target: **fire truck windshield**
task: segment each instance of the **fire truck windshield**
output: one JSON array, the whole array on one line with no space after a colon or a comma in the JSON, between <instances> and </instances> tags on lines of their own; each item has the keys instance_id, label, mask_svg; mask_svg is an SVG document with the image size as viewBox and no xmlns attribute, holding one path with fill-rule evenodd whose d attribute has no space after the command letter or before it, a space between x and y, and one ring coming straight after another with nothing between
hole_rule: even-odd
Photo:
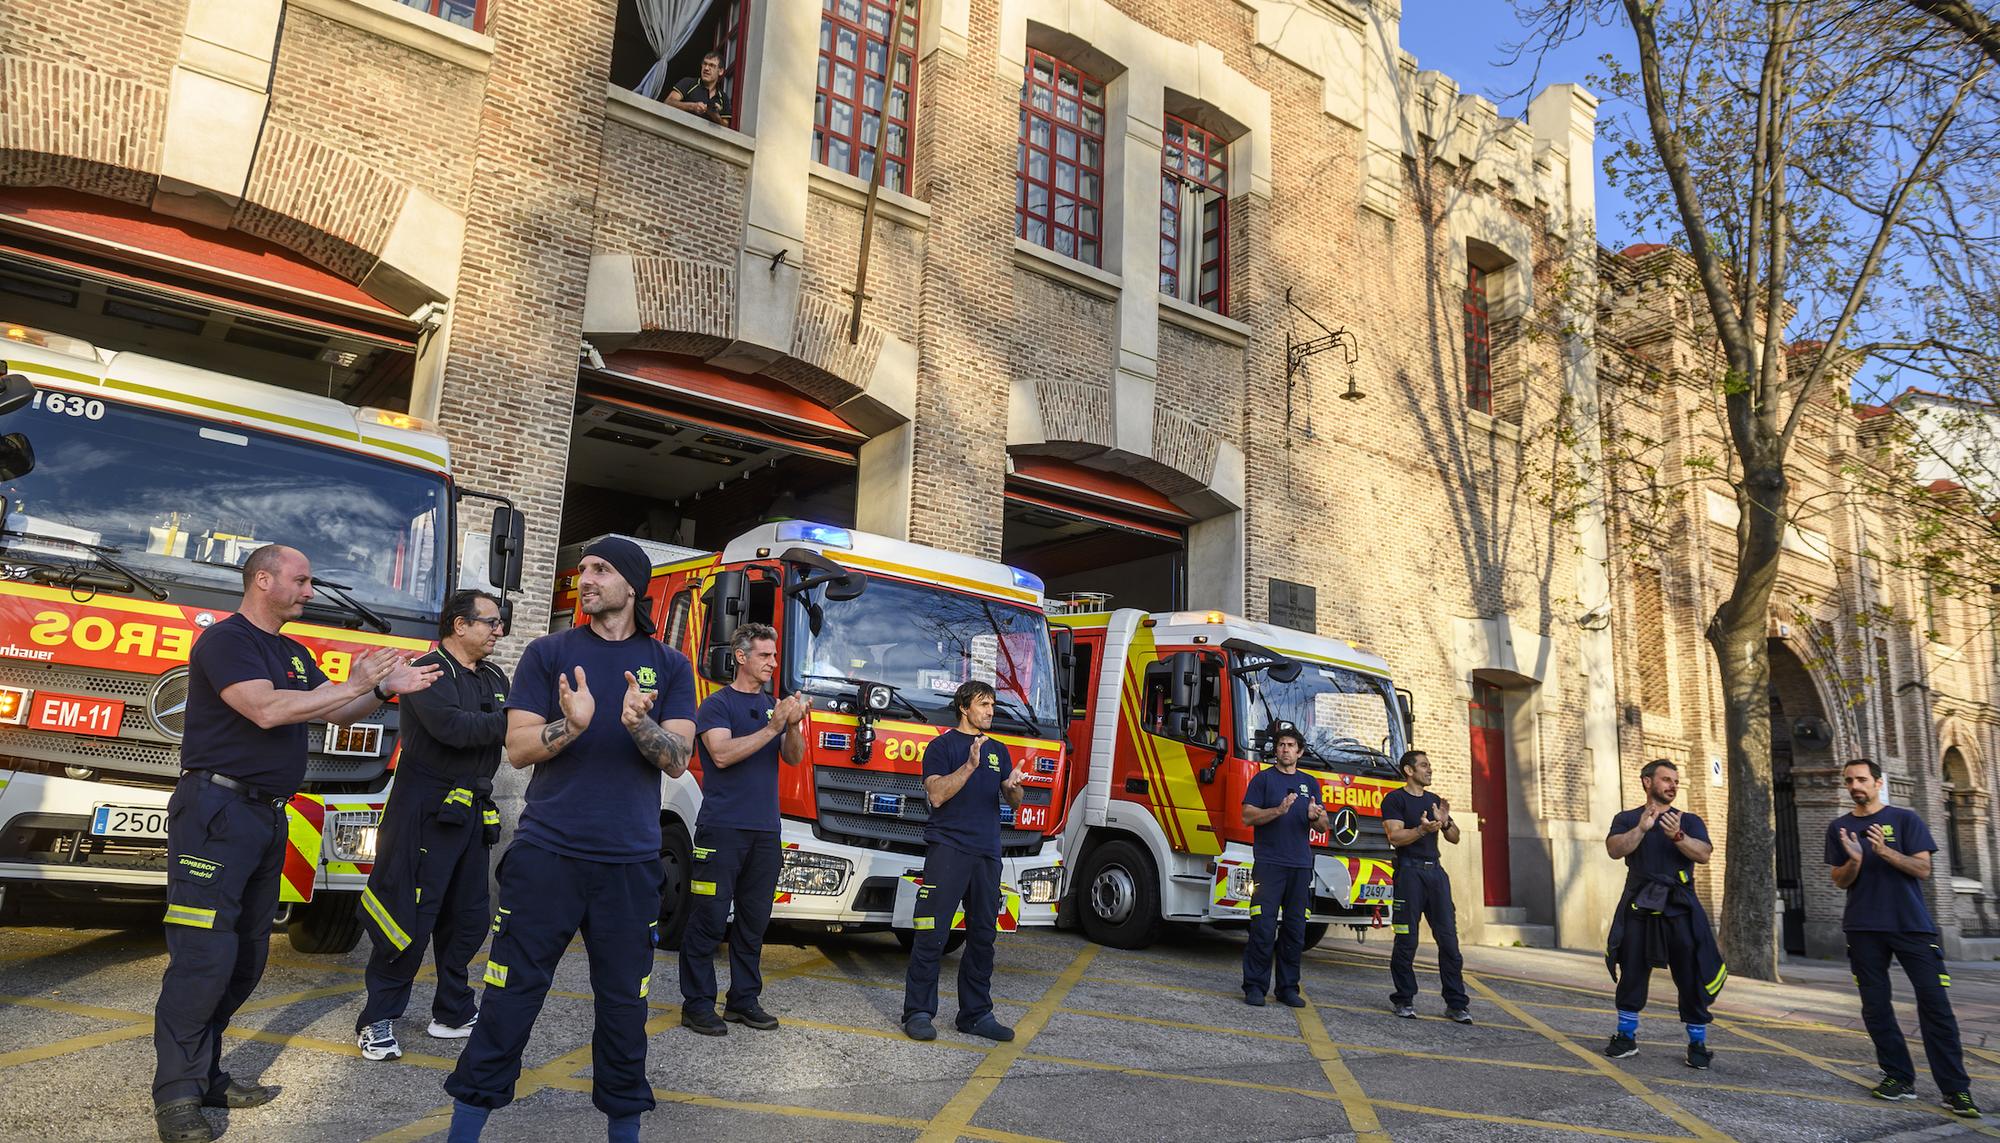
<instances>
[{"instance_id":1,"label":"fire truck windshield","mask_svg":"<svg viewBox=\"0 0 2000 1143\"><path fill-rule=\"evenodd\" d=\"M75 544L109 547L119 562L163 586L194 585L234 593L241 589L237 567L258 546L277 541L299 549L311 559L315 576L340 584L371 609L418 619L434 617L443 599L448 492L443 476L243 427L105 400L44 391L8 424L29 436L37 458L31 473L0 485L6 504L0 564L89 562Z\"/></svg>"},{"instance_id":2,"label":"fire truck windshield","mask_svg":"<svg viewBox=\"0 0 2000 1143\"><path fill-rule=\"evenodd\" d=\"M935 725L953 725L950 698L961 683L975 679L993 685L999 698L994 725L1000 730L1052 733L1059 724L1049 635L1045 616L1039 610L962 592L871 575L866 589L857 599L827 601L821 588L795 603L791 629L804 635L789 641L789 675L807 691L832 694L852 688L836 679L886 683ZM818 636L809 634L806 603L822 609Z\"/></svg>"},{"instance_id":3,"label":"fire truck windshield","mask_svg":"<svg viewBox=\"0 0 2000 1143\"><path fill-rule=\"evenodd\" d=\"M1309 768L1354 768L1396 774L1392 753L1397 747L1391 728L1397 724L1394 700L1388 681L1343 667L1301 660L1299 676L1290 683L1275 682L1268 673L1234 674L1238 709L1249 733L1240 740L1260 746L1268 753L1274 723L1290 722L1301 730L1309 747L1301 764Z\"/></svg>"}]
</instances>

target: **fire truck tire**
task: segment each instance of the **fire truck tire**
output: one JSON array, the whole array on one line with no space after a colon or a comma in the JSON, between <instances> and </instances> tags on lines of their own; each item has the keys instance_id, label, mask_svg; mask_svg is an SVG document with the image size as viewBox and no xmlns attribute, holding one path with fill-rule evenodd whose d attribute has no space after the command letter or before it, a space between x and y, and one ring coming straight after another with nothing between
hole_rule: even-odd
<instances>
[{"instance_id":1,"label":"fire truck tire","mask_svg":"<svg viewBox=\"0 0 2000 1143\"><path fill-rule=\"evenodd\" d=\"M678 951L691 909L690 872L692 865L692 845L686 832L676 819L663 822L661 860L663 871L659 917L659 948Z\"/></svg>"},{"instance_id":2,"label":"fire truck tire","mask_svg":"<svg viewBox=\"0 0 2000 1143\"><path fill-rule=\"evenodd\" d=\"M294 952L307 954L344 954L351 951L359 944L362 934L358 894L341 892L316 893L313 901L296 906L287 925L287 935Z\"/></svg>"},{"instance_id":3,"label":"fire truck tire","mask_svg":"<svg viewBox=\"0 0 2000 1143\"><path fill-rule=\"evenodd\" d=\"M1156 941L1162 928L1158 875L1150 858L1140 846L1128 840L1113 840L1096 847L1085 861L1078 884L1079 910L1083 930L1093 941L1113 948L1134 949L1146 948Z\"/></svg>"},{"instance_id":4,"label":"fire truck tire","mask_svg":"<svg viewBox=\"0 0 2000 1143\"><path fill-rule=\"evenodd\" d=\"M966 942L966 935L964 931L955 930L947 935L943 951L947 955L958 951ZM905 953L911 952L914 944L914 930L894 929L894 934L899 944Z\"/></svg>"},{"instance_id":5,"label":"fire truck tire","mask_svg":"<svg viewBox=\"0 0 2000 1143\"><path fill-rule=\"evenodd\" d=\"M1310 922L1305 926L1304 941L1304 948L1311 949L1318 947L1329 931L1331 927L1330 923L1320 922Z\"/></svg>"}]
</instances>

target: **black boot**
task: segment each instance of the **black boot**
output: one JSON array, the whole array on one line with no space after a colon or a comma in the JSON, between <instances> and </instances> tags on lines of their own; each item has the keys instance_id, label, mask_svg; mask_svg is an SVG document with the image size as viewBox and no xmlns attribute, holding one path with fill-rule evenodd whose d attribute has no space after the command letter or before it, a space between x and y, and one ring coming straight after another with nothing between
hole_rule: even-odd
<instances>
[{"instance_id":1,"label":"black boot","mask_svg":"<svg viewBox=\"0 0 2000 1143\"><path fill-rule=\"evenodd\" d=\"M230 1079L224 1089L210 1091L201 1101L203 1107L240 1109L259 1106L271 1102L281 1091L281 1087L249 1084Z\"/></svg>"},{"instance_id":2,"label":"black boot","mask_svg":"<svg viewBox=\"0 0 2000 1143\"><path fill-rule=\"evenodd\" d=\"M215 1138L212 1128L200 1111L201 1100L195 1097L186 1097L158 1105L155 1110L156 1129L161 1143L208 1143Z\"/></svg>"}]
</instances>

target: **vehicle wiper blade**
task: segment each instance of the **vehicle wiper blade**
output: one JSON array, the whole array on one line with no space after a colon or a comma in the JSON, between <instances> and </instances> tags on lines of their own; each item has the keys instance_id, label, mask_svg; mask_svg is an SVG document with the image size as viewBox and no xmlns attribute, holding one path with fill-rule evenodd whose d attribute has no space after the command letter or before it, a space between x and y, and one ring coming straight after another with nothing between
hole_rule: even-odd
<instances>
[{"instance_id":1,"label":"vehicle wiper blade","mask_svg":"<svg viewBox=\"0 0 2000 1143\"><path fill-rule=\"evenodd\" d=\"M1024 707L1007 699L1001 698L996 694L994 700L996 707L1011 714L1025 724L1037 738L1047 737L1038 723Z\"/></svg>"},{"instance_id":2,"label":"vehicle wiper blade","mask_svg":"<svg viewBox=\"0 0 2000 1143\"><path fill-rule=\"evenodd\" d=\"M0 533L0 537L63 544L91 558L93 562L122 577L126 581L124 585L87 583L77 578L78 569L67 569L51 564L35 563L27 566L40 570L38 578L55 586L83 586L125 591L143 590L157 601L166 601L170 595L156 583L134 571L113 557L120 549L61 537L53 537L9 529Z\"/></svg>"},{"instance_id":3,"label":"vehicle wiper blade","mask_svg":"<svg viewBox=\"0 0 2000 1143\"><path fill-rule=\"evenodd\" d=\"M381 633L386 634L392 631L392 625L382 616L353 597L350 593L352 589L347 586L316 578L313 582L314 588L324 588L330 591L351 610Z\"/></svg>"}]
</instances>

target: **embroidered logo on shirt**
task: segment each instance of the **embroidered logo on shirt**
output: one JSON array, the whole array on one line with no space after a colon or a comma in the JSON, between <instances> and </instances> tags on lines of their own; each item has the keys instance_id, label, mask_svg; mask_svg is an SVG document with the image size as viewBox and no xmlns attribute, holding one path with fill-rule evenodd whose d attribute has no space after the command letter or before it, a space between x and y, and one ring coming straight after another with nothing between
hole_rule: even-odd
<instances>
[{"instance_id":1,"label":"embroidered logo on shirt","mask_svg":"<svg viewBox=\"0 0 2000 1143\"><path fill-rule=\"evenodd\" d=\"M212 881L218 872L223 868L221 863L192 855L183 854L178 856L177 865L185 875L199 880Z\"/></svg>"},{"instance_id":2,"label":"embroidered logo on shirt","mask_svg":"<svg viewBox=\"0 0 2000 1143\"><path fill-rule=\"evenodd\" d=\"M1881 825L1882 833L1886 841L1895 838L1895 831L1893 826L1885 823Z\"/></svg>"},{"instance_id":3,"label":"embroidered logo on shirt","mask_svg":"<svg viewBox=\"0 0 2000 1143\"><path fill-rule=\"evenodd\" d=\"M636 673L636 677L641 688L648 689L655 688L657 681L657 673L653 667L640 667Z\"/></svg>"},{"instance_id":4,"label":"embroidered logo on shirt","mask_svg":"<svg viewBox=\"0 0 2000 1143\"><path fill-rule=\"evenodd\" d=\"M1000 760L1000 755L996 752L988 752L986 758L987 765L990 770L997 772L1001 769Z\"/></svg>"},{"instance_id":5,"label":"embroidered logo on shirt","mask_svg":"<svg viewBox=\"0 0 2000 1143\"><path fill-rule=\"evenodd\" d=\"M299 675L303 676L306 669L300 657L294 656L290 658L291 669Z\"/></svg>"}]
</instances>

